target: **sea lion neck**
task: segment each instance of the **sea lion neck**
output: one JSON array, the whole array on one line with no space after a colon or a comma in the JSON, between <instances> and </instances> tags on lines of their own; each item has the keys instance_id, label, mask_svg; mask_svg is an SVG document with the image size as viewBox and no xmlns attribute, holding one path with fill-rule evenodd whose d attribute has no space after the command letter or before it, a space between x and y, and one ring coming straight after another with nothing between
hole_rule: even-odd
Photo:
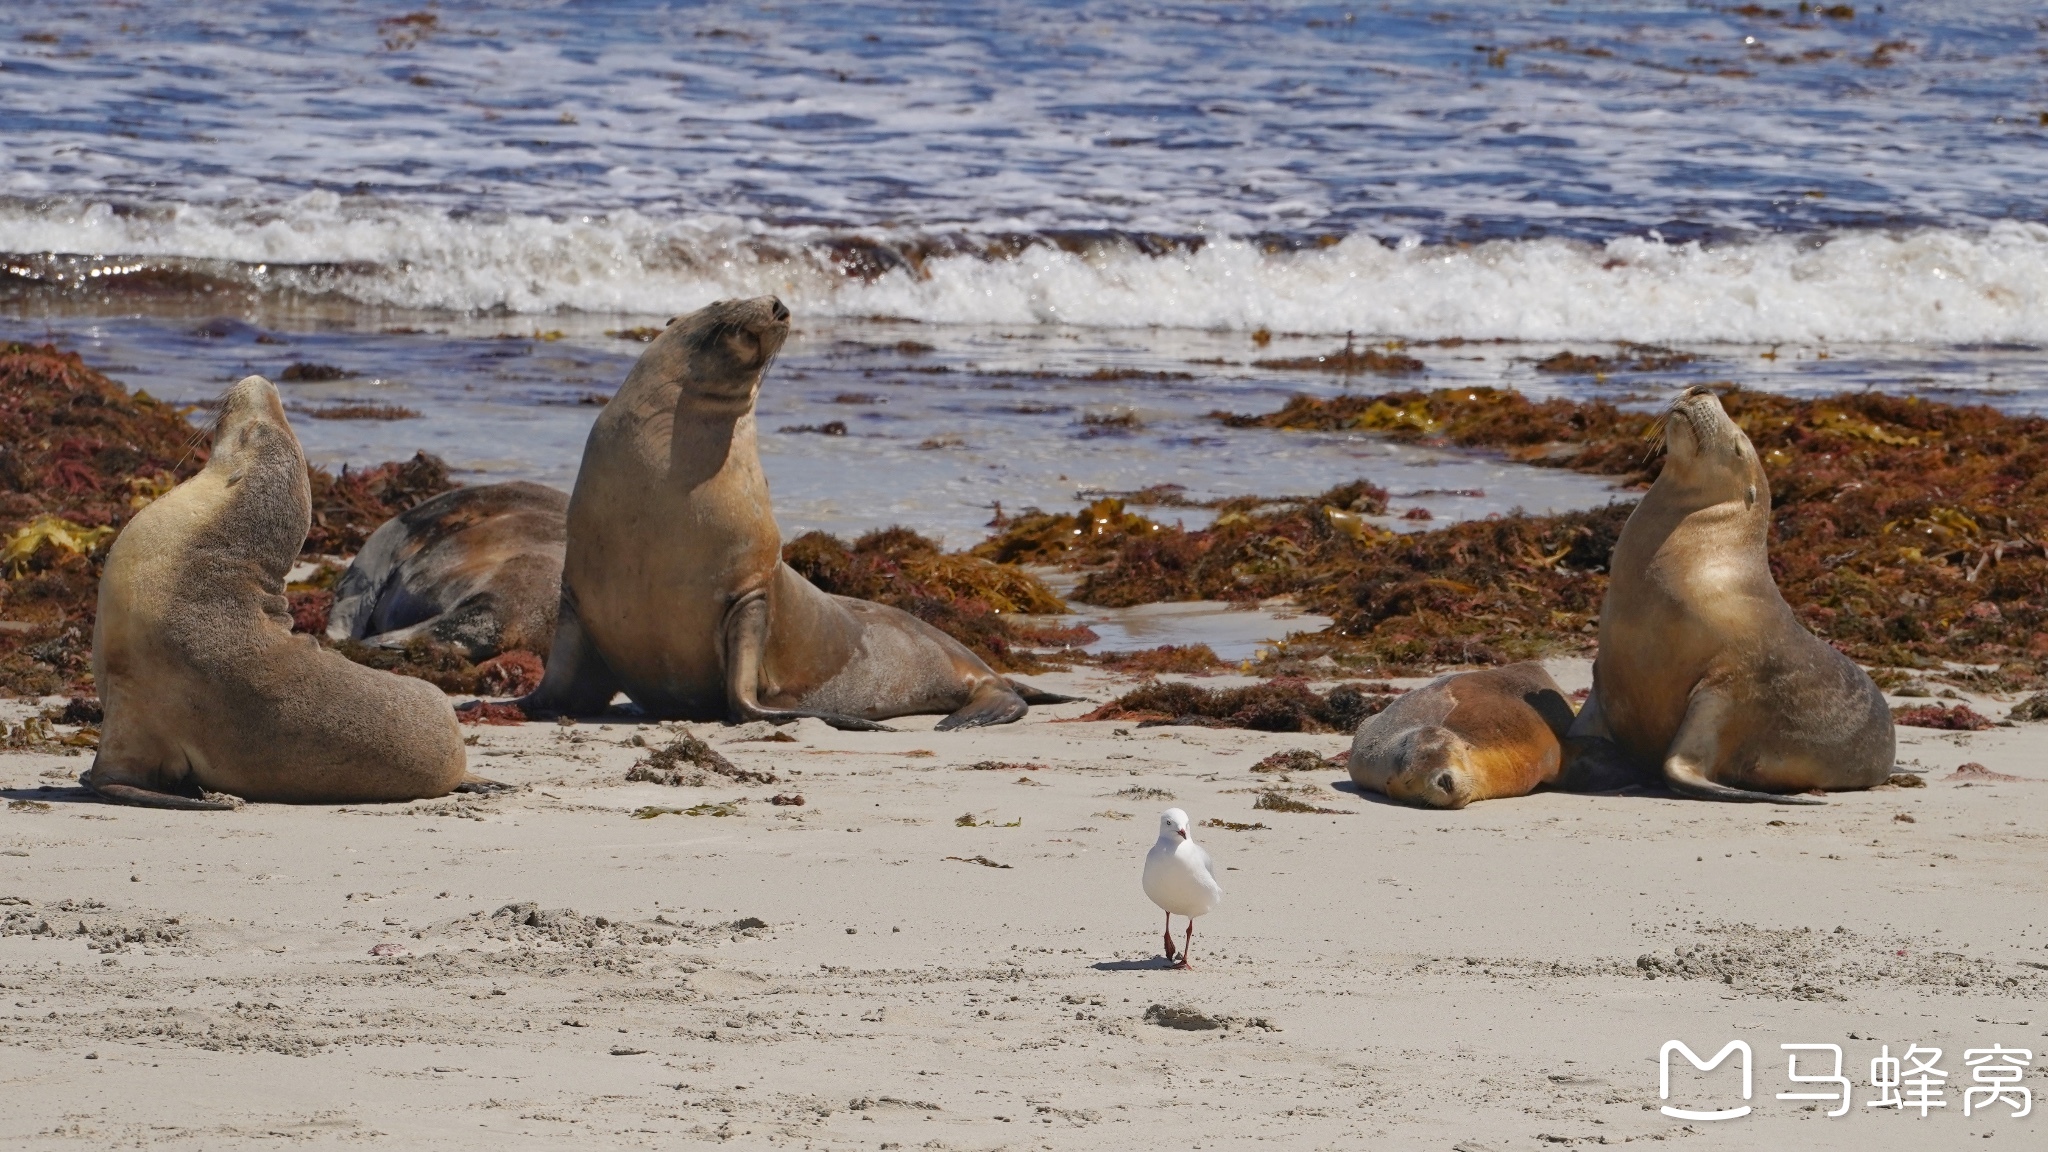
<instances>
[{"instance_id":1,"label":"sea lion neck","mask_svg":"<svg viewBox=\"0 0 2048 1152\"><path fill-rule=\"evenodd\" d=\"M285 577L304 542L311 523L310 482L302 448L287 421L274 386L260 376L251 376L235 384L223 398L211 455L203 472L214 506L207 525L193 542L197 553L210 557L210 562L248 571L266 593L281 593Z\"/></svg>"}]
</instances>

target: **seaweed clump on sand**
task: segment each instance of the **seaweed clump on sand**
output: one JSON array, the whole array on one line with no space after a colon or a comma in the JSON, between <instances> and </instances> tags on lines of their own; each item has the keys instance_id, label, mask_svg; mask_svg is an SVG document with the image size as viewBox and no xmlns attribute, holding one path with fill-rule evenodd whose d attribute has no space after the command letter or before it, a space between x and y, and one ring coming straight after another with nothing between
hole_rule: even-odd
<instances>
[{"instance_id":1,"label":"seaweed clump on sand","mask_svg":"<svg viewBox=\"0 0 2048 1152\"><path fill-rule=\"evenodd\" d=\"M967 553L945 553L937 543L906 528L895 527L868 532L850 544L819 530L799 536L784 546L783 560L824 592L883 603L907 612L949 634L998 671L1032 671L1044 666L1028 649L1038 633L1018 616L1064 613L1068 607L1040 580L1017 567Z\"/></svg>"},{"instance_id":2,"label":"seaweed clump on sand","mask_svg":"<svg viewBox=\"0 0 2048 1152\"><path fill-rule=\"evenodd\" d=\"M734 764L698 737L683 732L664 747L651 751L628 769L625 779L630 782L648 782L671 786L703 786L714 782L713 776L745 784L774 784L780 782L774 773L744 769Z\"/></svg>"},{"instance_id":3,"label":"seaweed clump on sand","mask_svg":"<svg viewBox=\"0 0 2048 1152\"><path fill-rule=\"evenodd\" d=\"M1072 568L1094 559L1071 597L1105 607L1194 600L1253 602L1287 596L1302 608L1335 617L1334 629L1312 638L1296 638L1280 648L1287 659L1312 657L1315 646L1350 665L1390 671L1462 663L1498 663L1582 649L1591 643L1604 583L1601 573L1629 509L1625 505L1550 517L1512 516L1398 536L1364 519L1385 512L1385 490L1356 481L1304 500L1282 503L1232 502L1208 528L1158 527L1141 532L1119 532L1058 552ZM1045 532L1042 513L1020 516L982 548L997 555L1034 550L1042 539L1059 540L1058 526ZM1100 506L1070 520L1114 521ZM1315 668L1279 665L1273 670L1310 675Z\"/></svg>"},{"instance_id":4,"label":"seaweed clump on sand","mask_svg":"<svg viewBox=\"0 0 2048 1152\"><path fill-rule=\"evenodd\" d=\"M1169 725L1248 729L1271 732L1305 733L1354 732L1361 721L1383 710L1396 696L1382 684L1340 684L1325 693L1317 693L1302 679L1278 678L1245 687L1212 689L1180 682L1150 681L1083 716L1078 721L1138 721L1138 728Z\"/></svg>"},{"instance_id":5,"label":"seaweed clump on sand","mask_svg":"<svg viewBox=\"0 0 2048 1152\"><path fill-rule=\"evenodd\" d=\"M116 532L140 508L204 465L207 454L183 412L142 392L133 393L85 364L77 354L46 345L0 343L0 486L0 694L47 695L71 689L84 695L99 576L107 548Z\"/></svg>"},{"instance_id":6,"label":"seaweed clump on sand","mask_svg":"<svg viewBox=\"0 0 2048 1152\"><path fill-rule=\"evenodd\" d=\"M2005 691L2039 685L2039 661L2048 655L2048 419L1874 392L1801 399L1729 387L1721 401L1760 453L1773 493L1771 568L1788 603L1815 632L1864 664L1929 668L1948 662L1995 666ZM1564 638L1604 593L1606 557L1627 509L1517 518L1443 528L1372 546L1404 550L1421 563L1396 597L1417 597L1424 612L1461 611L1507 642L1479 644L1467 658L1477 663L1516 658L1531 627ZM1651 482L1662 463L1653 452L1658 416L1598 402L1535 401L1512 391L1470 388L1294 400L1267 416L1219 416L1235 426L1326 430L1363 429L1500 452L1523 462ZM1347 614L1329 584L1303 578L1303 604L1340 615L1338 633L1358 637L1361 625L1386 626L1373 604L1387 600L1361 581L1367 599ZM1513 573L1528 543L1545 555L1582 529L1590 533L1557 555L1557 565L1585 576L1562 604L1551 603L1556 587L1536 568ZM1184 597L1166 581L1129 579L1120 587L1103 577L1075 592L1085 603L1105 591L1125 603ZM1300 528L1276 524L1260 530L1262 547L1296 542ZM1131 548L1115 564L1135 577L1156 566ZM1474 561L1498 574L1486 580L1467 562L1461 572L1430 565ZM1420 641L1459 627L1447 619L1416 633ZM1213 543L1175 542L1183 555L1213 549ZM1446 646L1433 640L1414 649L1417 658ZM1488 593L1474 602L1465 585Z\"/></svg>"}]
</instances>

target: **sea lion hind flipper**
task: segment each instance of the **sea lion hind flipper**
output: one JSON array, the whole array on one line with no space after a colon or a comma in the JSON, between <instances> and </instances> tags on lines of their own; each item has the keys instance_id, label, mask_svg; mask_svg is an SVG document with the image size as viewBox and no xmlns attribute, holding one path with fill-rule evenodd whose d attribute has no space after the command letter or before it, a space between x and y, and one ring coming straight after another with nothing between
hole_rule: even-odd
<instances>
[{"instance_id":1,"label":"sea lion hind flipper","mask_svg":"<svg viewBox=\"0 0 2048 1152\"><path fill-rule=\"evenodd\" d=\"M1067 703L1088 702L1088 698L1054 693L1036 687L1026 682L1012 678L1007 678L1008 686L1028 705L1047 705Z\"/></svg>"},{"instance_id":2,"label":"sea lion hind flipper","mask_svg":"<svg viewBox=\"0 0 2048 1152\"><path fill-rule=\"evenodd\" d=\"M116 783L98 784L87 782L87 786L96 794L109 802L132 806L184 810L232 811L245 806L240 798L220 793L204 793L200 798L155 791L133 785Z\"/></svg>"},{"instance_id":3,"label":"sea lion hind flipper","mask_svg":"<svg viewBox=\"0 0 2048 1152\"><path fill-rule=\"evenodd\" d=\"M965 728L1011 723L1024 716L1028 710L1026 698L1012 687L1011 682L998 677L977 690L962 707L942 719L936 726L937 731L950 731Z\"/></svg>"}]
</instances>

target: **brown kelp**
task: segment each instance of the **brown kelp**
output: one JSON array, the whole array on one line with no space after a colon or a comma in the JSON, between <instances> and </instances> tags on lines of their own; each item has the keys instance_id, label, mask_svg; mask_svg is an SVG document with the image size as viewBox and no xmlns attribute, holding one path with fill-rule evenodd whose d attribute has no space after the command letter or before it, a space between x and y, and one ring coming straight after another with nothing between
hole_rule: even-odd
<instances>
[{"instance_id":1,"label":"brown kelp","mask_svg":"<svg viewBox=\"0 0 2048 1152\"><path fill-rule=\"evenodd\" d=\"M784 561L825 592L888 604L915 615L959 640L998 671L1031 671L1043 665L1025 647L1035 639L1018 615L1064 613L1067 607L1044 583L1020 568L966 553L944 553L937 543L906 528L895 527L868 532L850 544L816 530L798 537L784 546Z\"/></svg>"},{"instance_id":2,"label":"brown kelp","mask_svg":"<svg viewBox=\"0 0 2048 1152\"><path fill-rule=\"evenodd\" d=\"M1246 728L1261 731L1303 733L1354 731L1360 721L1383 710L1396 694L1385 684L1342 683L1326 692L1316 692L1299 678L1278 678L1243 687L1213 689L1176 681L1150 681L1083 716L1078 721L1137 721L1139 727L1167 725Z\"/></svg>"},{"instance_id":3,"label":"brown kelp","mask_svg":"<svg viewBox=\"0 0 2048 1152\"><path fill-rule=\"evenodd\" d=\"M208 459L205 431L188 420L189 412L125 387L86 365L77 354L46 345L0 344L0 480L0 693L34 695L60 692L89 680L89 651L101 564L115 533L138 510L198 470ZM353 551L376 526L424 497L452 486L442 462L423 454L413 460L335 476L313 469L314 523L305 554ZM312 625L324 606L304 595L293 602L294 617Z\"/></svg>"},{"instance_id":4,"label":"brown kelp","mask_svg":"<svg viewBox=\"0 0 2048 1152\"><path fill-rule=\"evenodd\" d=\"M1722 402L1758 449L1773 488L1772 568L1787 601L1811 628L1862 662L1925 667L1945 661L2011 666L2003 677L2015 687L2036 682L2035 662L2048 651L2048 419L2004 414L1992 408L1873 393L1801 399L1728 387ZM1466 388L1315 399L1299 397L1267 416L1219 416L1234 426L1329 430L1358 429L1501 453L1526 462L1650 482L1661 462L1649 451L1657 414L1594 401L1534 400L1508 390ZM1572 604L1552 604L1550 583L1526 563L1564 545L1560 530L1590 533L1545 566L1583 575L1576 602L1598 605L1606 549L1625 509L1563 516L1512 517L1374 543L1427 561L1477 559L1499 576L1466 566L1463 574L1419 565L1415 572L1451 582L1410 588L1434 598L1427 611L1503 612L1486 630L1523 635L1533 623L1561 636L1571 631ZM1295 596L1340 616L1339 633L1382 622L1345 616L1325 572L1296 562ZM1307 516L1260 532L1263 547L1299 543ZM1517 645L1492 644L1473 650L1472 659L1511 658ZM1135 550L1114 562L1133 572L1158 566ZM1491 601L1458 603L1465 586L1489 592ZM1214 550L1212 540L1177 543L1183 553ZM1109 593L1125 603L1143 590L1114 587ZM1087 602L1096 590L1085 582L1075 597ZM1432 635L1458 626L1446 617ZM1559 610L1558 627L1541 622ZM1521 555L1524 543L1545 551ZM1492 558L1472 549L1491 544Z\"/></svg>"}]
</instances>

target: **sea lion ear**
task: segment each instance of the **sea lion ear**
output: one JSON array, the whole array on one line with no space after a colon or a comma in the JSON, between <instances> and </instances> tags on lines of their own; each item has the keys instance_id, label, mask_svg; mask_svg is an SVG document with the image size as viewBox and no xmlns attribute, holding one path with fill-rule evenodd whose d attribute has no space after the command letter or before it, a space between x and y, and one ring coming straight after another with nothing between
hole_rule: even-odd
<instances>
[{"instance_id":1,"label":"sea lion ear","mask_svg":"<svg viewBox=\"0 0 2048 1152\"><path fill-rule=\"evenodd\" d=\"M673 317L666 323L665 327L672 326L684 317L679 315L674 317Z\"/></svg>"},{"instance_id":2,"label":"sea lion ear","mask_svg":"<svg viewBox=\"0 0 2048 1152\"><path fill-rule=\"evenodd\" d=\"M1754 484L1746 485L1745 498L1747 507L1753 507L1756 502L1757 493Z\"/></svg>"}]
</instances>

